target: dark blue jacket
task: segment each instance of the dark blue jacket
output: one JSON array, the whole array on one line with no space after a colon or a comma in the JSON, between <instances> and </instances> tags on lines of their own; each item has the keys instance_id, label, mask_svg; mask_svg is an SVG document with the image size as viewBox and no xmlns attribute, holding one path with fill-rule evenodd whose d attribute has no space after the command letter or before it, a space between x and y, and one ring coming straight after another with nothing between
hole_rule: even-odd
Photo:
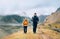
<instances>
[{"instance_id":1,"label":"dark blue jacket","mask_svg":"<svg viewBox=\"0 0 60 39\"><path fill-rule=\"evenodd\" d=\"M37 24L39 20L40 19L36 16L32 17L32 20L34 24Z\"/></svg>"}]
</instances>

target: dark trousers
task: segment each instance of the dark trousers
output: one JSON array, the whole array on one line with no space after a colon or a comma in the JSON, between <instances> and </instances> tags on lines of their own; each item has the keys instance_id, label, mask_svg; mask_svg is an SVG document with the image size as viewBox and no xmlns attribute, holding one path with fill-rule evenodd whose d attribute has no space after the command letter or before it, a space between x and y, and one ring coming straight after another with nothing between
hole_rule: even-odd
<instances>
[{"instance_id":1,"label":"dark trousers","mask_svg":"<svg viewBox=\"0 0 60 39\"><path fill-rule=\"evenodd\" d=\"M38 24L33 24L33 32L36 33L37 25Z\"/></svg>"},{"instance_id":2,"label":"dark trousers","mask_svg":"<svg viewBox=\"0 0 60 39\"><path fill-rule=\"evenodd\" d=\"M27 26L24 26L24 33L27 33Z\"/></svg>"}]
</instances>

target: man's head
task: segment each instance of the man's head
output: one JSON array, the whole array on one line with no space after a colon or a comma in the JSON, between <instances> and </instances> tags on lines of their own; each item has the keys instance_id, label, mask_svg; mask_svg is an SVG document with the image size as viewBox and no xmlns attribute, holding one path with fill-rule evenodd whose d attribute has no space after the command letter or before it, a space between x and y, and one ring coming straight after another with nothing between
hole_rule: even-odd
<instances>
[{"instance_id":1,"label":"man's head","mask_svg":"<svg viewBox=\"0 0 60 39\"><path fill-rule=\"evenodd\" d=\"M37 16L36 12L35 14L34 12L34 16Z\"/></svg>"}]
</instances>

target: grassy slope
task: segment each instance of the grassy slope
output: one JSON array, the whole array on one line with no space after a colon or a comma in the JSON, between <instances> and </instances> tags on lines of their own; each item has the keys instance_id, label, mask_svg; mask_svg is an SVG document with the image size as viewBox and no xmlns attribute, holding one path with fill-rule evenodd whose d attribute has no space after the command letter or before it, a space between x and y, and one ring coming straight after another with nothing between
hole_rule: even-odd
<instances>
[{"instance_id":1,"label":"grassy slope","mask_svg":"<svg viewBox=\"0 0 60 39\"><path fill-rule=\"evenodd\" d=\"M4 37L3 39L60 39L60 33L59 33L55 31L45 27L46 26L42 27L39 26L37 30L37 33L35 35L32 31L32 28L28 28L28 33L26 34L23 33L23 30L21 30L10 35Z\"/></svg>"},{"instance_id":2,"label":"grassy slope","mask_svg":"<svg viewBox=\"0 0 60 39\"><path fill-rule=\"evenodd\" d=\"M51 37L51 39L60 39L60 33L56 31L52 30L51 29L49 26L42 26L39 28L42 28L38 31L40 31L47 35Z\"/></svg>"},{"instance_id":3,"label":"grassy slope","mask_svg":"<svg viewBox=\"0 0 60 39\"><path fill-rule=\"evenodd\" d=\"M53 28L53 26L56 28L60 28L60 24L59 23L58 23L51 24Z\"/></svg>"}]
</instances>

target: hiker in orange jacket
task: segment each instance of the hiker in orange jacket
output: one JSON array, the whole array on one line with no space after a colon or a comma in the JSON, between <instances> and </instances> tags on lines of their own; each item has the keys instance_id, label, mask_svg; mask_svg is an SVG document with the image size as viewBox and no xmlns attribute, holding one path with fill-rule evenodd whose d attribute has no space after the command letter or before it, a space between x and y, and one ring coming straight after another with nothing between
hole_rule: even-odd
<instances>
[{"instance_id":1,"label":"hiker in orange jacket","mask_svg":"<svg viewBox=\"0 0 60 39\"><path fill-rule=\"evenodd\" d=\"M28 20L25 18L23 22L24 29L24 33L28 33L27 32Z\"/></svg>"}]
</instances>

